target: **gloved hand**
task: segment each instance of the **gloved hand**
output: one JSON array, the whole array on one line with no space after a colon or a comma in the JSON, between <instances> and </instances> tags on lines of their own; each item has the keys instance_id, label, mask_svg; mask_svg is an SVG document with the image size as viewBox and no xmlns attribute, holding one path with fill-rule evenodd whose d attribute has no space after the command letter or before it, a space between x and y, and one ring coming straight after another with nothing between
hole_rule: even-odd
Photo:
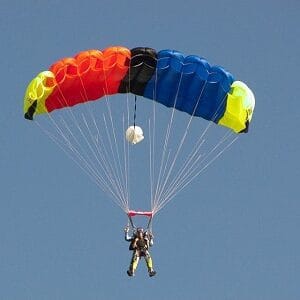
<instances>
[{"instance_id":1,"label":"gloved hand","mask_svg":"<svg viewBox=\"0 0 300 300\"><path fill-rule=\"evenodd\" d=\"M124 228L124 232L127 233L129 232L129 226L127 226Z\"/></svg>"}]
</instances>

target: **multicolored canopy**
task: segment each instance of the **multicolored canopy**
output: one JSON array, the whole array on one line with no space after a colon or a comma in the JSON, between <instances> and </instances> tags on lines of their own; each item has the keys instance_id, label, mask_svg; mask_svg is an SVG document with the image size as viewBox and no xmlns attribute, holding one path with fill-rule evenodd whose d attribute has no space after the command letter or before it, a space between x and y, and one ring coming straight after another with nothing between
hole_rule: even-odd
<instances>
[{"instance_id":1,"label":"multicolored canopy","mask_svg":"<svg viewBox=\"0 0 300 300\"><path fill-rule=\"evenodd\" d=\"M89 50L80 52L76 56L62 59L54 63L49 69L38 74L30 83L27 88L24 100L24 110L25 118L32 120L35 114L49 113L55 110L99 99L106 95L111 95L119 93L132 93L158 102L168 107L172 107L196 117L201 117L205 119L232 129L235 133L247 132L252 116L255 104L254 94L242 81L234 81L233 76L221 67L217 66L212 66L203 58L194 55L186 56L176 50L165 50L157 51L151 48L140 47L129 50L128 48L117 46L119 47L110 47L102 51L98 50Z\"/></svg>"}]
</instances>

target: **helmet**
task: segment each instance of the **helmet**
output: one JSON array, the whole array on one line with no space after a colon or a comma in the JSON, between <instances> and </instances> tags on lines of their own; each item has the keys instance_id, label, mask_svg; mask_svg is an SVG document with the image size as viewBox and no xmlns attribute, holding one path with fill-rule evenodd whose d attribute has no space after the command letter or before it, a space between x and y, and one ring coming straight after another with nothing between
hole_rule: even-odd
<instances>
[{"instance_id":1,"label":"helmet","mask_svg":"<svg viewBox=\"0 0 300 300\"><path fill-rule=\"evenodd\" d=\"M136 231L137 234L142 233L144 233L144 229L140 227L138 227Z\"/></svg>"}]
</instances>

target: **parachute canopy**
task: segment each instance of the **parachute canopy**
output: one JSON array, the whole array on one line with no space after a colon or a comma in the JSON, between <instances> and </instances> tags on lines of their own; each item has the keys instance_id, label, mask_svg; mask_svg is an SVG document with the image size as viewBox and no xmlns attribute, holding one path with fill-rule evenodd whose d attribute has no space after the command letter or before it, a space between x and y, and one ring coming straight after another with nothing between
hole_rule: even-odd
<instances>
[{"instance_id":1,"label":"parachute canopy","mask_svg":"<svg viewBox=\"0 0 300 300\"><path fill-rule=\"evenodd\" d=\"M158 102L168 107L173 107L178 110L185 112L193 116L200 117L231 129L236 133L247 132L252 116L255 104L255 99L253 94L246 84L239 81L234 81L233 76L220 66L212 66L203 58L194 55L186 56L176 50L165 50L157 51L151 48L139 47L130 50L124 47L109 47L103 51L97 50L89 50L80 52L76 56L62 59L53 64L49 69L38 74L30 83L27 88L24 99L24 110L25 118L32 120L36 114L50 113L54 110L72 106L89 101L97 100L106 95L112 95L118 93L132 93Z\"/></svg>"}]
</instances>

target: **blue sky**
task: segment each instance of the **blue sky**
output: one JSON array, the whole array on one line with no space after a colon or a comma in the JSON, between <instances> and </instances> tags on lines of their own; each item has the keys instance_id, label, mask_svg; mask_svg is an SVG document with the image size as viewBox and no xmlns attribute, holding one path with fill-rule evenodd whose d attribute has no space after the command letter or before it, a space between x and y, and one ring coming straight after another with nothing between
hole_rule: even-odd
<instances>
[{"instance_id":1,"label":"blue sky","mask_svg":"<svg viewBox=\"0 0 300 300\"><path fill-rule=\"evenodd\" d=\"M2 99L2 112L0 116L0 174L2 193L0 204L0 299L131 299L135 297L146 299L299 299L300 251L299 227L300 223L300 208L298 189L300 173L299 160L299 135L297 130L300 119L298 107L299 31L300 4L296 1L164 1L29 1L2 0L0 16L1 35ZM128 246L123 240L123 227L126 223L125 215L83 173L74 163L33 124L24 120L22 111L24 91L29 81L39 72L48 68L55 60L91 48L102 49L115 44L131 47L148 46L158 49L173 48L188 54L196 54L223 66L252 88L256 97L256 109L249 134L243 136L218 160L162 211L154 221L155 245L152 252L158 276L149 280L142 262L135 278L127 278L126 271L130 258ZM143 190L138 192L137 198L147 197Z\"/></svg>"}]
</instances>

